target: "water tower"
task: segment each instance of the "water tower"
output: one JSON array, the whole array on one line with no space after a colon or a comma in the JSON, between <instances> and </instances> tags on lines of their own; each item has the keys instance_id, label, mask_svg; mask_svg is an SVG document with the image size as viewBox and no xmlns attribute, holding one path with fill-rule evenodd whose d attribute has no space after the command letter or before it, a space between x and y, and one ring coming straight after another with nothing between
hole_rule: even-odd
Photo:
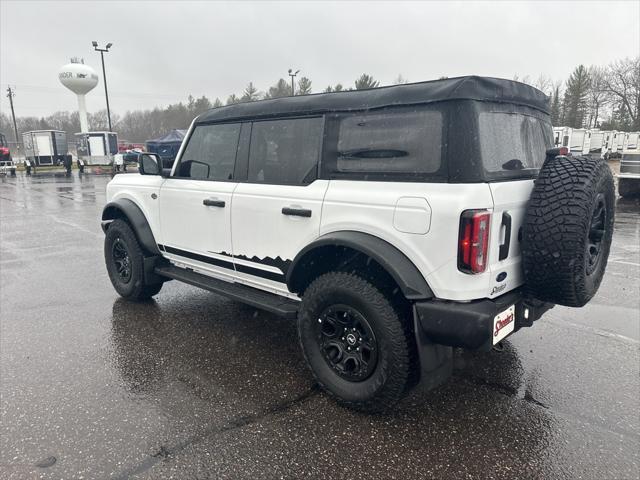
<instances>
[{"instance_id":1,"label":"water tower","mask_svg":"<svg viewBox=\"0 0 640 480\"><path fill-rule=\"evenodd\" d=\"M77 95L80 124L81 128L81 132L89 132L87 117L85 95L97 85L98 81L98 77L95 71L87 65L85 65L83 59L72 58L69 64L62 66L59 72L59 79L62 84Z\"/></svg>"}]
</instances>

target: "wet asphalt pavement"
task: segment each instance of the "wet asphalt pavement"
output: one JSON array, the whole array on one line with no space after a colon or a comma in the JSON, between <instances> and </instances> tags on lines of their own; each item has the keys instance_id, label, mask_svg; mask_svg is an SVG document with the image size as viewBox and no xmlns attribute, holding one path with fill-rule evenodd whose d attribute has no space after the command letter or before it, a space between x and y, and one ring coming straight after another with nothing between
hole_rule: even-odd
<instances>
[{"instance_id":1,"label":"wet asphalt pavement","mask_svg":"<svg viewBox=\"0 0 640 480\"><path fill-rule=\"evenodd\" d=\"M342 409L315 388L301 356L293 323L177 282L168 282L153 302L135 305L117 298L103 267L100 215L108 176L74 174L71 178L50 173L32 177L0 178L0 479L199 478L551 478L632 479L640 476L640 202L618 200L613 246L605 279L595 299L583 309L556 307L533 326L509 338L502 353L456 353L454 378L435 391L413 394L388 416L369 416Z\"/></svg>"}]
</instances>

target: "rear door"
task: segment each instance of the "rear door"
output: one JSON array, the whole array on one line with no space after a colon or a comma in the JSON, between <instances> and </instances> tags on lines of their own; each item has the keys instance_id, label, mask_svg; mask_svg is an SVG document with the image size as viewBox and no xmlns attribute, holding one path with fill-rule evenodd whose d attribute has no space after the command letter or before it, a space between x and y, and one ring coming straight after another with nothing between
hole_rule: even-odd
<instances>
[{"instance_id":1,"label":"rear door","mask_svg":"<svg viewBox=\"0 0 640 480\"><path fill-rule=\"evenodd\" d=\"M231 279L234 273L232 257L231 232L231 204L232 194L237 185L234 172L238 145L242 127L240 123L201 125L195 126L182 155L171 176L162 185L159 196L160 222L161 228L160 249L164 251L167 257L184 266Z\"/></svg>"},{"instance_id":2,"label":"rear door","mask_svg":"<svg viewBox=\"0 0 640 480\"><path fill-rule=\"evenodd\" d=\"M328 186L328 181L318 179L318 168L323 136L323 117L304 117L253 122L251 131L248 163L247 182L239 183L233 194L231 222L234 261L237 278L247 284L286 295L289 293L285 284L286 272L297 253L319 235L323 199Z\"/></svg>"},{"instance_id":3,"label":"rear door","mask_svg":"<svg viewBox=\"0 0 640 480\"><path fill-rule=\"evenodd\" d=\"M551 125L544 118L526 114L486 111L479 114L480 149L484 165L490 174L502 175L502 180L489 183L493 202L492 222L490 234L489 258L490 282L488 297L495 297L520 286L524 282L521 263L521 230L527 206L534 183L534 178L544 161L547 149L553 147L553 136ZM507 142L494 141L500 137L510 139Z\"/></svg>"}]
</instances>

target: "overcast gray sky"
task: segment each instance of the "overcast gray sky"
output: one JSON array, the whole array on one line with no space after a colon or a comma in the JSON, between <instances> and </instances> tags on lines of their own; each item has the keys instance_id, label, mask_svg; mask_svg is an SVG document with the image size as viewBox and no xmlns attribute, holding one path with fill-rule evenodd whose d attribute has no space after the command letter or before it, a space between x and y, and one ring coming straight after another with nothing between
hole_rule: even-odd
<instances>
[{"instance_id":1,"label":"overcast gray sky","mask_svg":"<svg viewBox=\"0 0 640 480\"><path fill-rule=\"evenodd\" d=\"M186 100L188 95L226 98L230 93L240 93L250 80L263 92L293 67L312 80L314 93L339 82L350 87L360 74L366 72L388 85L400 74L412 81L471 74L502 77L547 75L555 79L565 79L576 65L607 64L613 60L640 55L640 1L620 2L407 2L216 2L136 1L122 2L0 1L0 110L8 113L7 84L15 88L15 114L44 116L59 110L75 110L75 97L58 82L57 71L73 56L82 57L101 74L99 54L92 50L91 40L114 45L106 57L107 74L112 110L119 113ZM89 112L105 108L102 77L99 86L86 96Z\"/></svg>"}]
</instances>

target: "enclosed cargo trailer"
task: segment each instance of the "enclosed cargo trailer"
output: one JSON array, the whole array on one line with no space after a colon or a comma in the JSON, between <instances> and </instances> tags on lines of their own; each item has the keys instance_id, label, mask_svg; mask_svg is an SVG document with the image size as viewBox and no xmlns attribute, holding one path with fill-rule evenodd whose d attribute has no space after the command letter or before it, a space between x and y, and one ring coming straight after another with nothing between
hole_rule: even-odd
<instances>
[{"instance_id":1,"label":"enclosed cargo trailer","mask_svg":"<svg viewBox=\"0 0 640 480\"><path fill-rule=\"evenodd\" d=\"M26 160L27 160L38 166L59 165L64 163L65 159L69 158L67 136L66 132L54 130L39 130L37 131L24 132L22 136Z\"/></svg>"},{"instance_id":2,"label":"enclosed cargo trailer","mask_svg":"<svg viewBox=\"0 0 640 480\"><path fill-rule=\"evenodd\" d=\"M89 165L105 165L113 163L113 156L118 153L118 144L117 133L103 131L101 132L88 132L76 134L77 150L78 159Z\"/></svg>"}]
</instances>

